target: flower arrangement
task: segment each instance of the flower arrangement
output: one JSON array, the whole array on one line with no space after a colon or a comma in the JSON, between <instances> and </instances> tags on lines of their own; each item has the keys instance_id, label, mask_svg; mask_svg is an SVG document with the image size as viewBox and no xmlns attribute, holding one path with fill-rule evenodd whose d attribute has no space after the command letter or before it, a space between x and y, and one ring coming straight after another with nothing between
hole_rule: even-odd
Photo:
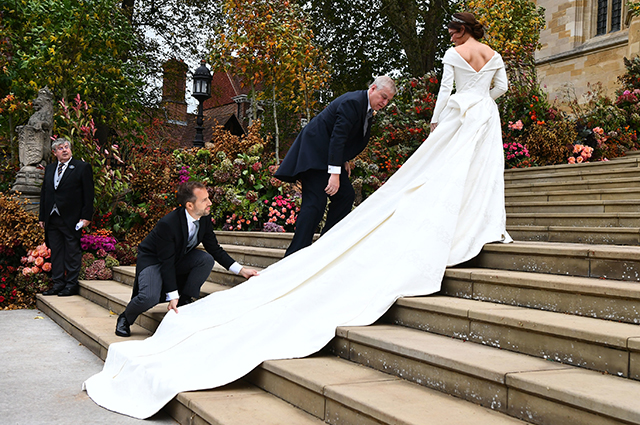
<instances>
[{"instance_id":1,"label":"flower arrangement","mask_svg":"<svg viewBox=\"0 0 640 425\"><path fill-rule=\"evenodd\" d=\"M47 261L51 255L51 250L47 248L45 244L41 244L36 248L27 252L27 256L22 257L21 262L23 265L21 268L21 273L25 276L31 274L35 274L43 272L51 272L51 263Z\"/></svg>"},{"instance_id":2,"label":"flower arrangement","mask_svg":"<svg viewBox=\"0 0 640 425\"><path fill-rule=\"evenodd\" d=\"M116 239L112 236L98 233L99 234L86 234L81 237L81 249L84 251L94 251L103 250L107 252L113 252L117 243Z\"/></svg>"},{"instance_id":3,"label":"flower arrangement","mask_svg":"<svg viewBox=\"0 0 640 425\"><path fill-rule=\"evenodd\" d=\"M82 257L82 266L80 274L80 279L95 280L107 280L113 277L112 268L120 265L118 260L101 248L96 254L85 252Z\"/></svg>"},{"instance_id":4,"label":"flower arrangement","mask_svg":"<svg viewBox=\"0 0 640 425\"><path fill-rule=\"evenodd\" d=\"M265 205L268 205L267 222L274 223L282 226L286 230L294 231L294 229L298 214L300 210L299 203L299 198L294 198L288 195L287 196L277 195L271 201L267 200L264 201Z\"/></svg>"},{"instance_id":5,"label":"flower arrangement","mask_svg":"<svg viewBox=\"0 0 640 425\"><path fill-rule=\"evenodd\" d=\"M507 143L503 144L505 159L505 168L522 168L522 164L530 158L530 154L526 145L513 141L515 142ZM528 166L530 166L527 161Z\"/></svg>"},{"instance_id":6,"label":"flower arrangement","mask_svg":"<svg viewBox=\"0 0 640 425\"><path fill-rule=\"evenodd\" d=\"M49 273L51 269L51 264L48 260L51 254L50 250L43 244L35 248L28 250L25 255L20 260L21 265L17 268L10 267L6 267L6 272L13 271L13 277L12 282L3 274L0 285L0 307L12 309L34 307L36 300L35 295L48 289L51 285L51 279Z\"/></svg>"},{"instance_id":7,"label":"flower arrangement","mask_svg":"<svg viewBox=\"0 0 640 425\"><path fill-rule=\"evenodd\" d=\"M574 145L572 155L568 159L568 164L574 164L578 163L589 162L588 159L591 158L593 152L593 148L591 147L579 144Z\"/></svg>"}]
</instances>

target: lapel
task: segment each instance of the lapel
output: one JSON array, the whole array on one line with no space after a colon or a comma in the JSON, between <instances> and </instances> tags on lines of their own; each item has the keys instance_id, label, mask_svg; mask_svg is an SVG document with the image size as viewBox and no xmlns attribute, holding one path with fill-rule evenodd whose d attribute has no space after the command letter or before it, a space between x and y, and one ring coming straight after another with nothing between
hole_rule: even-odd
<instances>
[{"instance_id":1,"label":"lapel","mask_svg":"<svg viewBox=\"0 0 640 425\"><path fill-rule=\"evenodd\" d=\"M180 227L182 234L182 240L183 244L182 248L183 252L186 248L188 243L188 225L186 215L186 211L184 207L180 207L177 211L178 215L178 219L180 223Z\"/></svg>"}]
</instances>

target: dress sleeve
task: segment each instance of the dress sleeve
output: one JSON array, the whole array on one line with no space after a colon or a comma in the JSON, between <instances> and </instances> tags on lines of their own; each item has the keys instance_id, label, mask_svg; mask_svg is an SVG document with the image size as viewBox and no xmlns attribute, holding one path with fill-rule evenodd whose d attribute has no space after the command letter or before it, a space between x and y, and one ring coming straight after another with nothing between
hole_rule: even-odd
<instances>
[{"instance_id":1,"label":"dress sleeve","mask_svg":"<svg viewBox=\"0 0 640 425\"><path fill-rule=\"evenodd\" d=\"M502 66L498 69L494 75L493 80L493 86L490 91L490 95L493 100L495 100L505 93L508 89L508 80L504 65L503 63Z\"/></svg>"},{"instance_id":2,"label":"dress sleeve","mask_svg":"<svg viewBox=\"0 0 640 425\"><path fill-rule=\"evenodd\" d=\"M446 105L453 89L454 75L454 66L450 64L445 62L444 65L443 74L440 87L435 106L433 115L431 121L434 124L438 122L439 116L442 111Z\"/></svg>"}]
</instances>

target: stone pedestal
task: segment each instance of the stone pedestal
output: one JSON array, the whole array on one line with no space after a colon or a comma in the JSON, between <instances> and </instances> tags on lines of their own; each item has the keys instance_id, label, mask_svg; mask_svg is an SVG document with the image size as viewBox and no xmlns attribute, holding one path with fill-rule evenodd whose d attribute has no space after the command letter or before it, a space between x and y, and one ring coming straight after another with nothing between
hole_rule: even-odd
<instances>
[{"instance_id":1,"label":"stone pedestal","mask_svg":"<svg viewBox=\"0 0 640 425\"><path fill-rule=\"evenodd\" d=\"M16 176L16 180L11 190L19 192L24 195L37 196L39 197L44 176L44 170L35 166L28 165L23 167L22 167Z\"/></svg>"}]
</instances>

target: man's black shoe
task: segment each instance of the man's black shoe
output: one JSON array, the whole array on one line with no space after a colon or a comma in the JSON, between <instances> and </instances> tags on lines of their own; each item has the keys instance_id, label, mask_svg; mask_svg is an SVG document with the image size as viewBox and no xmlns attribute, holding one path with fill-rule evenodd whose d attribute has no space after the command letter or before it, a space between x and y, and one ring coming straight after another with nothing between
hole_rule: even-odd
<instances>
[{"instance_id":1,"label":"man's black shoe","mask_svg":"<svg viewBox=\"0 0 640 425\"><path fill-rule=\"evenodd\" d=\"M66 287L60 291L57 295L62 297L67 296L79 295L79 290L78 286L73 286L75 287Z\"/></svg>"},{"instance_id":2,"label":"man's black shoe","mask_svg":"<svg viewBox=\"0 0 640 425\"><path fill-rule=\"evenodd\" d=\"M43 295L47 296L52 295L57 295L63 289L57 289L55 287L43 292Z\"/></svg>"},{"instance_id":3,"label":"man's black shoe","mask_svg":"<svg viewBox=\"0 0 640 425\"><path fill-rule=\"evenodd\" d=\"M117 336L124 337L128 337L131 335L130 330L130 326L126 318L123 313L118 316L115 333Z\"/></svg>"}]
</instances>

